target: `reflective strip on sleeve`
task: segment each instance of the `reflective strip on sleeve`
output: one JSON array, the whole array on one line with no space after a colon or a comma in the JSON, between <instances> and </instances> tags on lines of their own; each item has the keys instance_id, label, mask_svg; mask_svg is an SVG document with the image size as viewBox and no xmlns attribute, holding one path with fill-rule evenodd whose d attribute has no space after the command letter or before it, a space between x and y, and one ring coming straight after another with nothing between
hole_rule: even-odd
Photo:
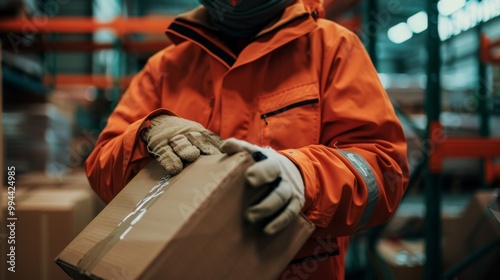
<instances>
[{"instance_id":1,"label":"reflective strip on sleeve","mask_svg":"<svg viewBox=\"0 0 500 280\"><path fill-rule=\"evenodd\" d=\"M362 229L369 222L372 217L378 200L379 194L379 190L375 175L367 161L361 156L355 153L351 152L344 151L338 150L356 169L359 173L363 179L367 188L368 192L368 196L366 206L357 229L358 230Z\"/></svg>"}]
</instances>

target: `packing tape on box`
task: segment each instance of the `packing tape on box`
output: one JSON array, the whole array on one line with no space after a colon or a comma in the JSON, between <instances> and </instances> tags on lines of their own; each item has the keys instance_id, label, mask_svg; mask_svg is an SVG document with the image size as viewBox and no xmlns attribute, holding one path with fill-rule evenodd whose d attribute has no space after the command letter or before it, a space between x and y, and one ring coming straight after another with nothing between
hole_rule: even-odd
<instances>
[{"instance_id":1,"label":"packing tape on box","mask_svg":"<svg viewBox=\"0 0 500 280\"><path fill-rule=\"evenodd\" d=\"M104 239L102 240L89 250L78 263L77 267L81 274L91 276L91 272L99 262L113 247L119 240L123 240L126 236L133 228L135 224L143 218L147 211L156 201L161 195L165 193L165 189L169 184L170 175L167 175L160 180L149 192L147 196L138 203L133 211L125 217L121 223Z\"/></svg>"}]
</instances>

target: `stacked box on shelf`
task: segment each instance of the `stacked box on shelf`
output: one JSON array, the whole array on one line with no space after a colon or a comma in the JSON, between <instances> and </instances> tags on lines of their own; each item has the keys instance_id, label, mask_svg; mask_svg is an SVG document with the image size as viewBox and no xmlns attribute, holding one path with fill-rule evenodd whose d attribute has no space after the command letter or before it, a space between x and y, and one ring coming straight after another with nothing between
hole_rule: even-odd
<instances>
[{"instance_id":1,"label":"stacked box on shelf","mask_svg":"<svg viewBox=\"0 0 500 280\"><path fill-rule=\"evenodd\" d=\"M90 190L74 189L53 189L40 187L32 189L22 188L16 188L15 199L15 211L8 217L14 217L12 228L2 227L0 233L4 236L14 236L13 242L7 243L9 239L2 239L2 252L7 252L13 256L8 258L7 269L11 267L15 272L7 270L5 279L35 279L48 280L67 279L66 275L53 263L53 258L94 218L94 202ZM8 197L4 192L1 206L5 216L12 213L6 213L7 209L6 205Z\"/></svg>"},{"instance_id":2,"label":"stacked box on shelf","mask_svg":"<svg viewBox=\"0 0 500 280\"><path fill-rule=\"evenodd\" d=\"M66 174L49 174L46 172L32 172L17 177L17 185L18 189L45 189L60 190L64 191L69 190L82 190L87 192L92 196L94 206L92 215L95 216L105 207L105 203L92 191L83 168L75 169L70 173Z\"/></svg>"},{"instance_id":3,"label":"stacked box on shelf","mask_svg":"<svg viewBox=\"0 0 500 280\"><path fill-rule=\"evenodd\" d=\"M492 191L478 191L473 197L459 220L452 224L450 229L453 233L445 240L443 251L444 265L448 268L453 267L478 250L485 247L495 239L500 237L500 225L489 209L490 207L498 209L496 198ZM459 279L495 279L498 275L498 265L500 262L500 246L497 246L488 253L482 256L458 274Z\"/></svg>"},{"instance_id":4,"label":"stacked box on shelf","mask_svg":"<svg viewBox=\"0 0 500 280\"><path fill-rule=\"evenodd\" d=\"M410 240L396 239L382 239L378 242L377 249L379 256L388 269L381 274L378 279L386 279L389 275L394 279L399 279L412 280L423 279L424 274L425 252L423 239Z\"/></svg>"},{"instance_id":5,"label":"stacked box on shelf","mask_svg":"<svg viewBox=\"0 0 500 280\"><path fill-rule=\"evenodd\" d=\"M393 279L422 279L424 276L425 254L424 228L425 220L424 222L425 205L421 196L413 196L409 195L403 202L394 216L387 225L382 233L382 237L378 243L376 249L380 259L372 258L371 260L376 266L378 272L377 279L386 279L390 276ZM467 195L446 195L442 198L441 225L441 231L444 244L456 234L455 226L462 218L463 212L471 198Z\"/></svg>"}]
</instances>

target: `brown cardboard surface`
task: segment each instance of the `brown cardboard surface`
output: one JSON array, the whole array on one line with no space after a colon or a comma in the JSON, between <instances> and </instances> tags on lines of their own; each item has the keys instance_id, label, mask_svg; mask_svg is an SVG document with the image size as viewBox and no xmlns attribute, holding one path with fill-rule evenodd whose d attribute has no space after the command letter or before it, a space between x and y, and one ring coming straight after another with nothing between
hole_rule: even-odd
<instances>
[{"instance_id":1,"label":"brown cardboard surface","mask_svg":"<svg viewBox=\"0 0 500 280\"><path fill-rule=\"evenodd\" d=\"M53 264L53 258L93 219L93 200L90 191L79 190L51 189L40 188L31 190L21 189L16 189L16 211L15 244L16 262L15 273L10 272L6 273L6 279L38 279L47 280L68 279L68 276ZM5 211L5 194L2 203L2 211ZM2 242L2 246L7 246L6 242Z\"/></svg>"},{"instance_id":2,"label":"brown cardboard surface","mask_svg":"<svg viewBox=\"0 0 500 280\"><path fill-rule=\"evenodd\" d=\"M262 231L262 225L252 225L244 221L243 212L247 207L261 197L265 189L252 189L245 186L243 175L246 168L254 162L249 155L242 153L229 157L222 155L202 157L178 175L170 179L162 192L152 189L162 177L164 171L154 160L140 172L92 222L64 250L56 260L74 278L89 279L77 273L86 268L86 272L96 278L111 279L115 278L138 279L276 279L314 230L314 226L301 216L297 219L285 230L273 236L267 236Z\"/></svg>"},{"instance_id":3,"label":"brown cardboard surface","mask_svg":"<svg viewBox=\"0 0 500 280\"><path fill-rule=\"evenodd\" d=\"M443 257L445 266L449 268L463 260L473 252L483 247L500 236L500 226L488 208L488 207L494 199L493 192L489 191L479 191L474 196L459 221L452 225L454 234L449 236L444 244L443 251ZM459 274L459 279L494 279L498 274L498 265L500 262L500 248L496 248L488 254L484 256Z\"/></svg>"},{"instance_id":4,"label":"brown cardboard surface","mask_svg":"<svg viewBox=\"0 0 500 280\"><path fill-rule=\"evenodd\" d=\"M90 193L94 201L94 211L93 216L95 217L105 207L105 203L92 191L85 173L84 169L76 169L70 173L63 176L52 176L44 172L32 172L21 175L16 178L17 189L35 189L40 188L58 190L84 190Z\"/></svg>"},{"instance_id":5,"label":"brown cardboard surface","mask_svg":"<svg viewBox=\"0 0 500 280\"><path fill-rule=\"evenodd\" d=\"M41 187L45 186L54 187L61 187L72 186L79 187L90 188L84 169L74 169L71 173L67 174L49 174L46 172L41 172L41 171L26 173L18 176L17 180L19 187Z\"/></svg>"}]
</instances>

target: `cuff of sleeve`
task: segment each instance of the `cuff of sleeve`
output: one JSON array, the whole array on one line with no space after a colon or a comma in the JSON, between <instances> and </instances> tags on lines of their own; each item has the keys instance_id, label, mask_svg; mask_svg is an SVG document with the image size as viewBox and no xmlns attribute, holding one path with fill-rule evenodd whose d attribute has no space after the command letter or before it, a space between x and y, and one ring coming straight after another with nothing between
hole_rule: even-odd
<instances>
[{"instance_id":1,"label":"cuff of sleeve","mask_svg":"<svg viewBox=\"0 0 500 280\"><path fill-rule=\"evenodd\" d=\"M177 115L166 109L158 109L153 111L143 118L129 125L124 134L124 156L123 160L124 168L123 170L126 170L126 166L130 163L149 155L145 144L143 141L139 141L145 129L147 129L149 124L149 119L164 114L173 116ZM140 147L136 145L140 145L144 148L138 148Z\"/></svg>"},{"instance_id":2,"label":"cuff of sleeve","mask_svg":"<svg viewBox=\"0 0 500 280\"><path fill-rule=\"evenodd\" d=\"M278 152L285 156L295 164L299 169L301 173L304 184L305 190L305 203L302 209L302 212L307 213L308 210L313 210L316 203L317 195L318 190L317 181L315 177L315 172L314 167L309 158L305 154L298 150L292 149L287 150L282 150Z\"/></svg>"},{"instance_id":3,"label":"cuff of sleeve","mask_svg":"<svg viewBox=\"0 0 500 280\"><path fill-rule=\"evenodd\" d=\"M150 120L155 117L161 115L165 115L176 116L177 118L177 115L170 111L166 109L158 109L153 111L144 118L143 119L139 121L140 125L138 130L137 137L139 139L143 139L143 137L142 136L146 129L148 129L152 126Z\"/></svg>"}]
</instances>

